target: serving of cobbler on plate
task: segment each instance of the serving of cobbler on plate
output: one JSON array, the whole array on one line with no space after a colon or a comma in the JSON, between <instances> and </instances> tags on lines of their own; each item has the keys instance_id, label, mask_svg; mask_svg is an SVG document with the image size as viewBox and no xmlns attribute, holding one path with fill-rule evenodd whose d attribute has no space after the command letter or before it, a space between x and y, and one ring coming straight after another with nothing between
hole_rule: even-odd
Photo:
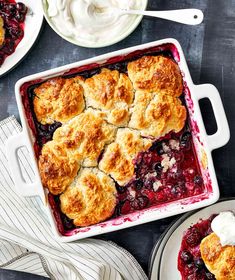
<instances>
[{"instance_id":1,"label":"serving of cobbler on plate","mask_svg":"<svg viewBox=\"0 0 235 280\"><path fill-rule=\"evenodd\" d=\"M43 186L48 190L48 198L58 224L63 225L58 227L62 234L77 227L89 226L106 220L173 201L202 194L205 189L199 165L195 153L184 95L185 86L179 66L175 61L170 51L156 51L144 55L140 54L122 61L108 63L103 66L96 65L77 73L70 73L65 76L52 78L45 81L37 81L27 88L26 94L22 93L25 109L29 124L35 136L34 150L38 161L39 170Z\"/></svg>"},{"instance_id":2,"label":"serving of cobbler on plate","mask_svg":"<svg viewBox=\"0 0 235 280\"><path fill-rule=\"evenodd\" d=\"M0 66L3 64L5 59L14 52L16 48L22 39L24 35L24 25L25 17L28 9L24 4L20 2L16 2L13 0L0 0Z\"/></svg>"},{"instance_id":3,"label":"serving of cobbler on plate","mask_svg":"<svg viewBox=\"0 0 235 280\"><path fill-rule=\"evenodd\" d=\"M213 215L208 218L210 219L202 220L193 225L185 232L182 240L181 247L178 257L178 269L180 272L183 280L205 280L209 279L222 280L235 280L235 215L231 212L222 212L218 215Z\"/></svg>"}]
</instances>

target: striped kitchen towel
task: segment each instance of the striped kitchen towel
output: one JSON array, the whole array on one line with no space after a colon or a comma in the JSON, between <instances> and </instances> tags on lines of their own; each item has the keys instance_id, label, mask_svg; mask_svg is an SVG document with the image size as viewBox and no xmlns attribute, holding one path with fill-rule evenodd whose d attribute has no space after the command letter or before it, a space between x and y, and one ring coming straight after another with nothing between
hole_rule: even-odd
<instances>
[{"instance_id":1,"label":"striped kitchen towel","mask_svg":"<svg viewBox=\"0 0 235 280\"><path fill-rule=\"evenodd\" d=\"M14 117L9 117L0 123L0 268L8 269L27 272L47 277L51 279L68 280L83 279L96 280L100 279L105 280L128 279L139 280L147 280L147 277L140 266L130 253L113 243L100 240L90 239L86 239L75 243L60 243L53 239L49 223L45 214L42 209L40 200L33 198L24 198L19 196L15 191L9 168L5 152L5 141L13 134L20 132L21 128ZM19 150L18 154L25 180L29 182L33 180L34 174L29 161L29 156L26 148Z\"/></svg>"}]
</instances>

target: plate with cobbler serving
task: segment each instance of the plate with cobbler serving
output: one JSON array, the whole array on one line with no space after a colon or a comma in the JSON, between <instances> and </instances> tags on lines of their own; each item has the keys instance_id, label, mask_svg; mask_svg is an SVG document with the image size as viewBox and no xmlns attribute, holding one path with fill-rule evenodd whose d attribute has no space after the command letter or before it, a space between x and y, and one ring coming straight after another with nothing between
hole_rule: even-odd
<instances>
[{"instance_id":1,"label":"plate with cobbler serving","mask_svg":"<svg viewBox=\"0 0 235 280\"><path fill-rule=\"evenodd\" d=\"M207 280L211 279L216 280L235 280L235 198L229 199L224 199L213 205L196 212L186 214L168 228L154 248L150 263L151 280Z\"/></svg>"},{"instance_id":2,"label":"plate with cobbler serving","mask_svg":"<svg viewBox=\"0 0 235 280\"><path fill-rule=\"evenodd\" d=\"M181 47L175 39L166 39L114 52L23 78L16 85L16 97L23 127L22 133L10 139L7 144L8 155L11 165L13 178L21 187L17 191L24 196L40 196L44 202L56 237L63 241L70 241L120 229L178 214L214 203L219 197L219 191L210 151L226 144L229 138L229 128L218 90L210 84L196 86L192 82ZM29 185L23 181L15 151L21 146L27 146L33 157L33 164L36 176L35 182ZM213 107L218 129L214 135L207 135L205 129L198 104L198 100L207 96L211 101Z\"/></svg>"},{"instance_id":3,"label":"plate with cobbler serving","mask_svg":"<svg viewBox=\"0 0 235 280\"><path fill-rule=\"evenodd\" d=\"M43 14L41 6L40 1L21 0L22 1L14 0L0 0L0 76L4 75L20 62L23 58L28 52L31 48L36 40L41 29L43 21Z\"/></svg>"}]
</instances>

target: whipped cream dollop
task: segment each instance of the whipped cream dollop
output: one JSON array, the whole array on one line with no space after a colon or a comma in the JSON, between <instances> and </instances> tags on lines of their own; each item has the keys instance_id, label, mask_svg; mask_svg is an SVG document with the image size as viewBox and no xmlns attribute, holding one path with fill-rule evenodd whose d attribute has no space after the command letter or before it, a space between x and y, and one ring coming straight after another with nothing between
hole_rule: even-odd
<instances>
[{"instance_id":1,"label":"whipped cream dollop","mask_svg":"<svg viewBox=\"0 0 235 280\"><path fill-rule=\"evenodd\" d=\"M117 8L126 9L140 9L142 0L47 0L47 13L51 21L61 34L79 41L85 44L89 44L104 43L112 40L116 38L126 31L129 28L136 16L132 15L124 15L120 16L118 13Z\"/></svg>"},{"instance_id":2,"label":"whipped cream dollop","mask_svg":"<svg viewBox=\"0 0 235 280\"><path fill-rule=\"evenodd\" d=\"M222 246L231 245L231 246L235 246L235 215L231 212L227 211L229 212L222 212L217 216L214 218L211 224L211 227L214 233L220 238L220 242Z\"/></svg>"}]
</instances>

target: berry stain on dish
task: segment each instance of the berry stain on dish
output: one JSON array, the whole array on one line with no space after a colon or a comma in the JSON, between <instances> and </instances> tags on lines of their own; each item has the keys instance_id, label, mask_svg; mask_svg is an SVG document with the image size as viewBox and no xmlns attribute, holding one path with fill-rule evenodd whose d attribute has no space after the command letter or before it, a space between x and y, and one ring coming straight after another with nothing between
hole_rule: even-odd
<instances>
[{"instance_id":1,"label":"berry stain on dish","mask_svg":"<svg viewBox=\"0 0 235 280\"><path fill-rule=\"evenodd\" d=\"M191 125L185 105L185 95L186 89L183 83L181 74L172 54L172 45L168 45L155 52L136 53L124 59L118 57L116 61L108 62L105 66L94 65L67 73L65 77L60 77L45 81L37 81L22 88L21 93L26 114L29 124L35 136L34 150L39 162L39 168L44 187L49 189L49 202L53 211L60 232L67 235L74 229L95 224L91 204L99 203L99 209L95 216L100 215L100 222L137 212L148 208L157 207L167 203L202 194L207 187L202 176L193 141ZM146 118L141 124L138 120L143 109L155 125L151 127L151 122ZM111 201L115 197L117 202L110 205L110 209L106 209L103 204L108 195ZM87 182L89 177L95 184L95 188L100 189L98 193L91 191L94 186ZM167 84L169 88L165 88L165 76L168 70L171 76ZM109 98L96 98L108 89ZM144 81L141 70L147 75ZM73 105L67 108L65 101ZM151 76L151 71L156 71L156 75ZM115 118L117 112L122 118ZM65 97L68 90L70 99ZM191 258L190 254L186 254L185 258ZM108 190L106 182L110 182ZM163 94L153 93L159 91ZM83 189L85 196L81 195Z\"/></svg>"},{"instance_id":2,"label":"berry stain on dish","mask_svg":"<svg viewBox=\"0 0 235 280\"><path fill-rule=\"evenodd\" d=\"M5 59L14 52L16 48L24 36L24 23L28 8L24 4L20 2L16 2L13 0L0 0L0 66L3 64Z\"/></svg>"}]
</instances>

